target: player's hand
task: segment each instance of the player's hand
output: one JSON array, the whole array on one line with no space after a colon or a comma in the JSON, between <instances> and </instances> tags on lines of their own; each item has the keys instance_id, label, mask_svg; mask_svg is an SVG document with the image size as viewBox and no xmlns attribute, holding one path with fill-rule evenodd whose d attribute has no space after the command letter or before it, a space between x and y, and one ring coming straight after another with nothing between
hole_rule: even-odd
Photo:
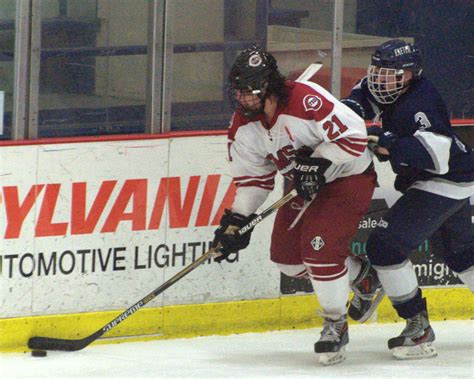
<instances>
[{"instance_id":1,"label":"player's hand","mask_svg":"<svg viewBox=\"0 0 474 379\"><path fill-rule=\"evenodd\" d=\"M332 163L332 162L324 158L310 157L295 157L295 168L293 171L293 178L294 186L299 196L307 201L311 201L313 195L320 191L324 186L326 182L324 175L324 173Z\"/></svg>"},{"instance_id":2,"label":"player's hand","mask_svg":"<svg viewBox=\"0 0 474 379\"><path fill-rule=\"evenodd\" d=\"M388 156L390 155L389 151L385 148L379 146L375 141L378 140L378 137L372 138L373 136L369 136L368 149L377 157L378 161L383 162L384 162L388 161L390 157Z\"/></svg>"},{"instance_id":3,"label":"player's hand","mask_svg":"<svg viewBox=\"0 0 474 379\"><path fill-rule=\"evenodd\" d=\"M388 161L390 158L390 153L389 149L393 147L398 141L398 136L388 131L384 131L381 127L373 126L368 128L367 127L368 139L368 144L369 148L376 156L379 161L382 162Z\"/></svg>"},{"instance_id":4,"label":"player's hand","mask_svg":"<svg viewBox=\"0 0 474 379\"><path fill-rule=\"evenodd\" d=\"M238 232L239 229L247 224L255 215L255 213L247 217L238 213L234 213L227 209L226 209L220 221L220 225L215 232L215 237L212 243L212 247L216 249L221 255L214 258L214 261L220 262L228 257L231 253L236 253L240 250L245 249L249 244L253 228L246 232L245 234L241 235Z\"/></svg>"},{"instance_id":5,"label":"player's hand","mask_svg":"<svg viewBox=\"0 0 474 379\"><path fill-rule=\"evenodd\" d=\"M398 136L395 134L388 131L385 131L381 128L376 126L372 126L367 128L368 140L376 144L380 147L389 150L398 142Z\"/></svg>"}]
</instances>

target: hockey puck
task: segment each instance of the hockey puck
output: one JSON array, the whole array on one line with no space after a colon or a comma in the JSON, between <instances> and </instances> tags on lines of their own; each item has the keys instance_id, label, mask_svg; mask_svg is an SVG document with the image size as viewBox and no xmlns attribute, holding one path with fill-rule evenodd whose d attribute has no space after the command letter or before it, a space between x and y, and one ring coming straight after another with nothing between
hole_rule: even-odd
<instances>
[{"instance_id":1,"label":"hockey puck","mask_svg":"<svg viewBox=\"0 0 474 379\"><path fill-rule=\"evenodd\" d=\"M47 355L47 351L43 350L33 350L31 353L32 356L35 357L46 357Z\"/></svg>"}]
</instances>

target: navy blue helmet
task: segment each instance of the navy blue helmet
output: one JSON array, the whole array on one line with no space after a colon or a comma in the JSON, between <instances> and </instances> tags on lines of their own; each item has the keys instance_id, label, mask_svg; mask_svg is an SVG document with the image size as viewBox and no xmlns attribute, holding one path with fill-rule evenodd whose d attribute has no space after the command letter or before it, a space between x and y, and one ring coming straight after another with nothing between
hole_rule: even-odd
<instances>
[{"instance_id":1,"label":"navy blue helmet","mask_svg":"<svg viewBox=\"0 0 474 379\"><path fill-rule=\"evenodd\" d=\"M422 55L420 50L413 44L398 39L394 39L386 42L377 47L372 57L372 65L379 67L398 69L408 70L412 71L415 79L421 78L422 69Z\"/></svg>"},{"instance_id":2,"label":"navy blue helmet","mask_svg":"<svg viewBox=\"0 0 474 379\"><path fill-rule=\"evenodd\" d=\"M368 69L367 82L369 91L378 102L382 104L390 104L395 102L407 89L412 81L420 78L422 73L422 58L420 50L415 46L402 40L395 39L388 41L377 47L372 57L371 64Z\"/></svg>"}]
</instances>

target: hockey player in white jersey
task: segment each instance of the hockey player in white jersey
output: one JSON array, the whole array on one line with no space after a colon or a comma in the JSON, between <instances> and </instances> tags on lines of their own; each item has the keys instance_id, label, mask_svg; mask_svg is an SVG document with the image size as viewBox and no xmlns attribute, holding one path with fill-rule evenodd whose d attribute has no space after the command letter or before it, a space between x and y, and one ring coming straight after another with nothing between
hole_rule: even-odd
<instances>
[{"instance_id":1,"label":"hockey player in white jersey","mask_svg":"<svg viewBox=\"0 0 474 379\"><path fill-rule=\"evenodd\" d=\"M319 353L321 363L326 365L338 363L345 359L345 346L348 342L347 306L350 284L365 278L370 271L368 264L350 256L349 244L357 231L359 221L368 209L376 182L376 176L367 146L366 124L360 117L317 84L307 81L295 82L287 81L279 72L274 57L256 45L240 54L232 67L229 78L236 109L228 133L228 145L231 170L237 190L231 209L226 211L215 234L214 246L222 245L220 262L230 254L245 248L250 242L250 232L242 236L233 233L237 228L243 226L274 188L274 181L277 171L288 178L300 196L278 210L272 235L271 259L283 273L294 278L309 277L323 310L324 324L320 339L315 343L315 352ZM375 275L372 285L372 295L377 291L379 282Z\"/></svg>"}]
</instances>

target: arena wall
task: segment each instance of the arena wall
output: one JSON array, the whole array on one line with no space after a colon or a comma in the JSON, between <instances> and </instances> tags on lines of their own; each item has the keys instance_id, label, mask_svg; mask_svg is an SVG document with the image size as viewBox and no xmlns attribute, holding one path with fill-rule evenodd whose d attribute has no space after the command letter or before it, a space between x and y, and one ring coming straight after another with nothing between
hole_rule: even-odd
<instances>
[{"instance_id":1,"label":"arena wall","mask_svg":"<svg viewBox=\"0 0 474 379\"><path fill-rule=\"evenodd\" d=\"M0 232L2 236L0 254L1 279L0 284L0 351L27 351L27 339L35 335L63 338L82 338L98 329L188 265L207 250L223 210L231 205L235 192L227 165L226 139L222 132L146 137L41 141L26 145L14 143L0 148ZM318 306L308 282L283 277L269 260L269 242L272 225L270 218L257 226L249 248L220 265L209 261L175 284L141 310L105 335L98 343L113 342L310 327L321 325L315 312ZM433 257L433 247L427 240L414 257L421 283L429 300L431 319L470 318L472 311L472 297L456 276ZM379 186L375 191L372 209L360 224L359 232L352 244L354 254L363 254L365 238L384 212L399 196L392 187L393 177L389 165L376 162ZM371 322L391 322L398 319L386 298ZM283 181L281 177L264 207L282 196Z\"/></svg>"}]
</instances>

